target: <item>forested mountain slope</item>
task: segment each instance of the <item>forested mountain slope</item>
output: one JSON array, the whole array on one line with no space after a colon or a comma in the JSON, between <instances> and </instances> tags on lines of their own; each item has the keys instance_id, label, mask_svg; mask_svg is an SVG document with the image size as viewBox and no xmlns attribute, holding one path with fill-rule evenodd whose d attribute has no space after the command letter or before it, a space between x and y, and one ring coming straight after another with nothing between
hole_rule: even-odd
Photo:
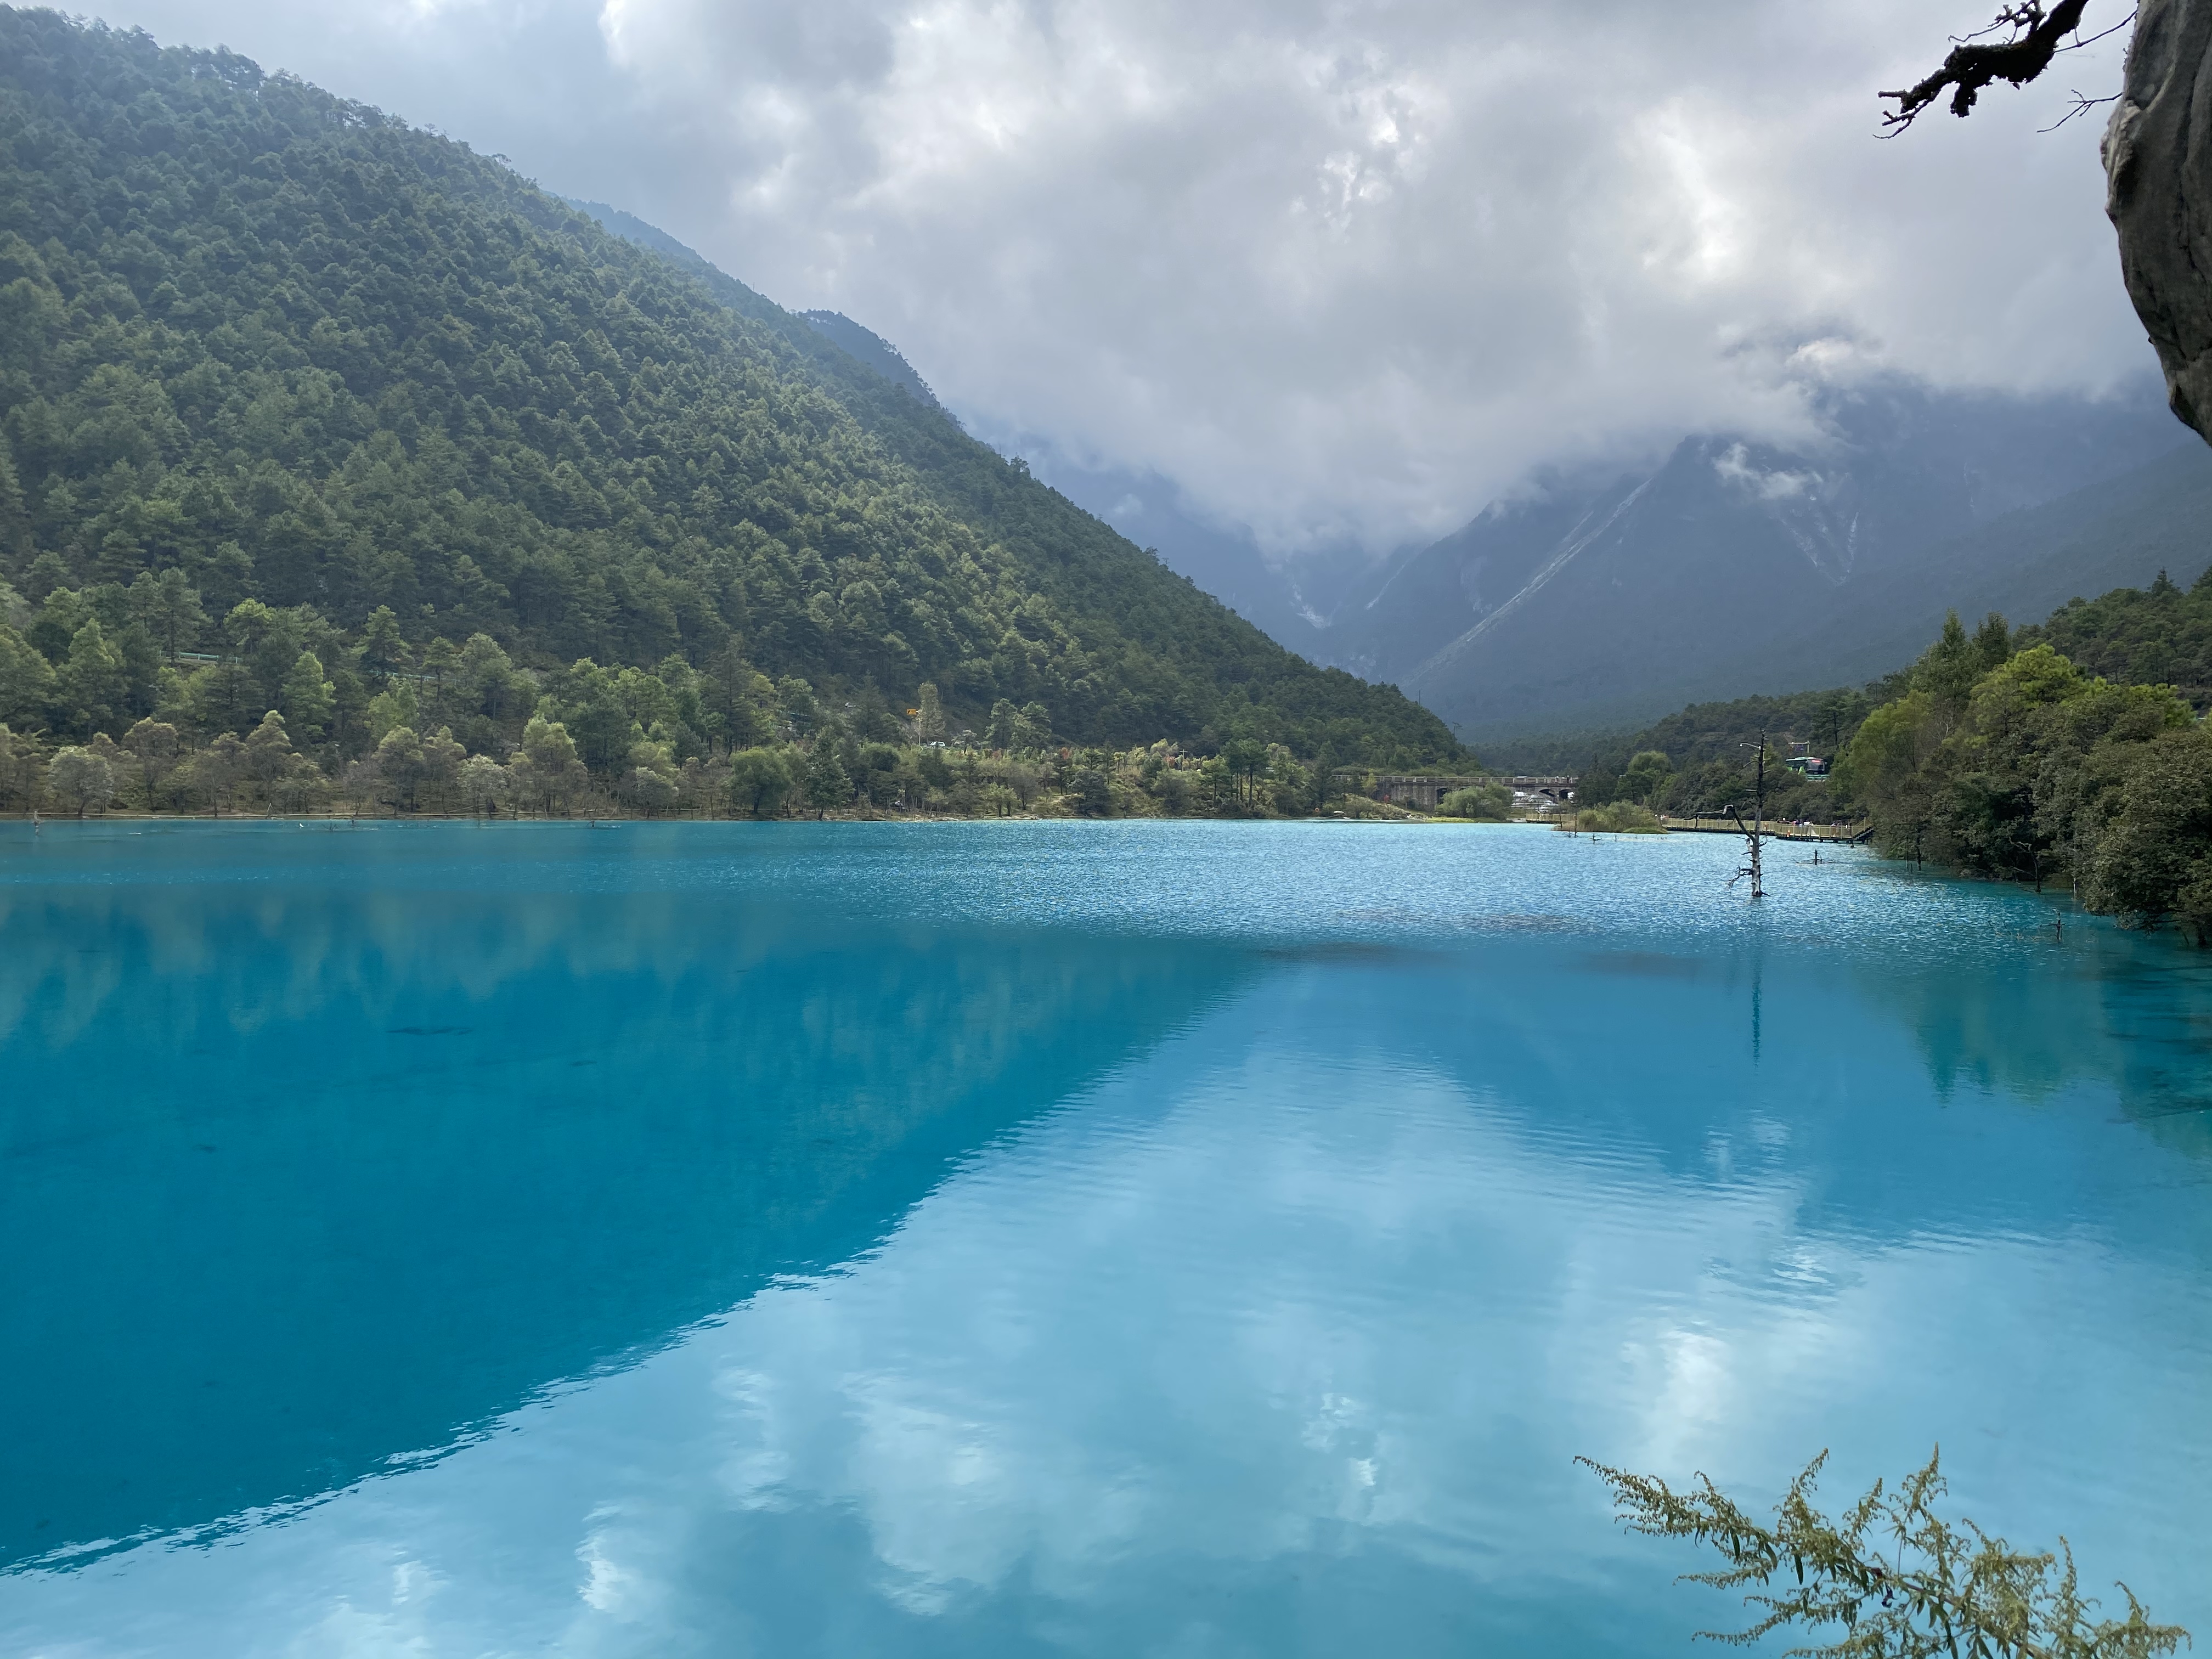
<instances>
[{"instance_id":1,"label":"forested mountain slope","mask_svg":"<svg viewBox=\"0 0 2212 1659\"><path fill-rule=\"evenodd\" d=\"M803 678L836 694L873 684L897 701L933 680L952 716L977 723L996 701L1043 704L1054 732L1081 742L1218 741L1231 733L1406 762L1455 752L1442 723L1394 691L1298 660L1128 543L738 282L625 241L488 158L228 53L178 51L44 12L0 9L0 568L33 605L52 589L117 593L142 576L178 570L212 619L249 600L306 617L356 650L371 613L388 606L409 651L488 635L526 667L668 660ZM144 714L154 690L137 683L104 726Z\"/></svg>"},{"instance_id":2,"label":"forested mountain slope","mask_svg":"<svg viewBox=\"0 0 2212 1659\"><path fill-rule=\"evenodd\" d=\"M1188 510L1174 482L1155 472L1104 463L1079 464L1051 443L1033 434L992 434L992 445L1004 454L1021 454L1050 487L1154 554L1164 563L1297 654L1330 662L1325 611L1340 589L1358 582L1367 561L1350 547L1326 550L1293 572L1267 562L1249 531L1204 523ZM929 404L938 404L933 392L895 344L840 313L817 310L798 313L813 328L860 362ZM702 256L652 225L602 204L571 201L612 232L643 246L661 251L679 264L720 276ZM1316 584L1312 597L1301 589L1306 580Z\"/></svg>"},{"instance_id":3,"label":"forested mountain slope","mask_svg":"<svg viewBox=\"0 0 2212 1659\"><path fill-rule=\"evenodd\" d=\"M896 347L852 319L833 311L816 310L799 313L811 326L854 358L932 407L940 407L933 392Z\"/></svg>"},{"instance_id":4,"label":"forested mountain slope","mask_svg":"<svg viewBox=\"0 0 2212 1659\"><path fill-rule=\"evenodd\" d=\"M2201 715L2212 707L2212 570L2207 570L2185 591L2162 572L2147 589L2118 588L2093 601L2075 598L2041 624L2021 629L2018 642L2024 647L2047 642L2085 672L2119 684L2171 684Z\"/></svg>"}]
</instances>

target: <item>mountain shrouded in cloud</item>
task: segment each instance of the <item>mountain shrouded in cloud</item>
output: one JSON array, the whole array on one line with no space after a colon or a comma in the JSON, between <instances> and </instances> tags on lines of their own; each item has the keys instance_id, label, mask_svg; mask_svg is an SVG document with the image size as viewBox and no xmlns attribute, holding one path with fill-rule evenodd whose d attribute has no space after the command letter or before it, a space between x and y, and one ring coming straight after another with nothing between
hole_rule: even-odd
<instances>
[{"instance_id":1,"label":"mountain shrouded in cloud","mask_svg":"<svg viewBox=\"0 0 2212 1659\"><path fill-rule=\"evenodd\" d=\"M1868 386L1822 409L1831 441L1796 451L1722 433L1686 436L1660 466L1606 476L1561 479L1494 504L1453 534L1370 575L1370 588L1343 601L1311 649L1325 660L1401 685L1479 745L1527 733L1623 726L1693 701L1864 682L1908 661L1951 609L1974 618L1992 609L2029 621L2076 595L2149 581L2162 567L2185 582L2212 562L2212 454L2150 394L2097 404L2061 396L2021 398L1935 393L1911 382Z\"/></svg>"},{"instance_id":2,"label":"mountain shrouded in cloud","mask_svg":"<svg viewBox=\"0 0 2212 1659\"><path fill-rule=\"evenodd\" d=\"M1787 444L1807 439L1815 389L1902 371L1954 388L2101 392L2150 362L2119 282L2089 124L2037 134L2065 111L2069 85L2100 92L2118 76L2118 38L2069 57L2063 83L1990 95L1978 118L1878 142L1875 89L1910 81L1933 43L1988 21L1981 0L1809 5L1728 0L1665 7L1597 0L1547 4L1158 3L1156 0L825 0L804 7L679 0L526 0L520 5L370 0L339 17L246 0L127 0L112 21L234 46L504 154L549 185L637 212L788 307L840 311L895 341L949 408L974 422L1042 434L1077 464L1171 479L1191 512L1252 530L1273 555L1347 540L1376 550L1443 534L1541 465L1655 464L1684 431L1729 430Z\"/></svg>"}]
</instances>

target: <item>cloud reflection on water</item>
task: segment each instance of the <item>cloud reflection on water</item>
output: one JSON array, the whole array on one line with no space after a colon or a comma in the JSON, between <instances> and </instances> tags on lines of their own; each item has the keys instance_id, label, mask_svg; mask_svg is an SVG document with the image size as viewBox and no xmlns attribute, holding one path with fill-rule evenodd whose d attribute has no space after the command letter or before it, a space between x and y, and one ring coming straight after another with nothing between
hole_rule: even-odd
<instances>
[{"instance_id":1,"label":"cloud reflection on water","mask_svg":"<svg viewBox=\"0 0 2212 1659\"><path fill-rule=\"evenodd\" d=\"M1615 1536L1573 1453L1770 1488L1820 1443L1840 1449L1833 1491L1906 1466L1942 1437L1969 1511L2028 1538L2069 1528L2093 1576L2123 1568L2163 1614L2203 1618L2177 1539L2212 1532L2199 1379L2212 1347L2198 1266L2173 1251L2172 1152L2067 1098L2040 1112L1967 1089L1936 1103L1909 1030L1818 977L1782 969L1765 986L1784 1074L1739 1043L1687 1094L1659 1082L1738 1018L1737 997L1707 981L1663 982L1682 1003L1644 1023L1644 982L1582 974L1565 950L1508 984L1400 957L1290 962L1010 1140L974 1157L877 1249L833 1273L775 1284L670 1351L515 1415L507 1432L208 1555L141 1553L124 1603L164 1609L170 1652L702 1654L1309 1654L1504 1650L1660 1655L1727 1610L1668 1584L1677 1559ZM28 1630L70 1627L120 1583L100 1566L0 1591ZM1577 1101L1576 1080L1643 1057L1656 1071L1641 1108Z\"/></svg>"},{"instance_id":2,"label":"cloud reflection on water","mask_svg":"<svg viewBox=\"0 0 2212 1659\"><path fill-rule=\"evenodd\" d=\"M10 1117L18 1297L47 1287L47 1361L16 1376L64 1497L90 1468L160 1486L185 1519L222 1511L301 1409L345 1439L318 1508L239 1521L217 1540L0 1577L0 1647L27 1653L761 1655L1667 1653L1728 1611L1668 1583L1681 1559L1617 1536L1574 1454L1771 1490L1820 1444L1838 1449L1835 1492L1911 1465L1941 1438L1967 1512L2033 1540L2068 1528L2093 1579L2123 1570L2162 1616L2208 1621L2188 1539L2212 1535L2207 1164L2184 1115L2116 1124L2184 1073L2208 1000L2197 966L2095 928L2063 950L2020 939L2026 896L1837 871L1759 915L1719 896L1726 846L1608 847L1514 832L1358 839L1300 826L1039 826L854 834L657 836L635 861L469 863L448 830L392 837L431 863L290 869L251 906L166 883L0 890L0 983L18 986L9 1059L50 1069ZM395 1475L357 1477L490 1411L492 1431ZM228 1417L194 1391L225 1344L251 1409ZM405 1296L315 1304L349 1270ZM576 1057L621 1063L617 1081L581 1083ZM120 981L70 963L89 938ZM228 1155L198 1161L210 1114Z\"/></svg>"}]
</instances>

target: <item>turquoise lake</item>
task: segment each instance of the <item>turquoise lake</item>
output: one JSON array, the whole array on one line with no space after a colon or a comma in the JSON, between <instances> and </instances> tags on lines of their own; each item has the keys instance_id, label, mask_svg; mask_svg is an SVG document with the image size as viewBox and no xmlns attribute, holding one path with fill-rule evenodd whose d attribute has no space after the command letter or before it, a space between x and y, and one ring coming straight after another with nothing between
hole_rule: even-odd
<instances>
[{"instance_id":1,"label":"turquoise lake","mask_svg":"<svg viewBox=\"0 0 2212 1659\"><path fill-rule=\"evenodd\" d=\"M2027 1544L2069 1537L2091 1587L2124 1577L2158 1616L2212 1633L2212 963L2021 891L1920 878L1860 852L1777 848L1763 905L1727 888L1740 848L1726 838L1578 839L1534 828L1188 823L307 825L125 823L0 827L0 1652L10 1656L1687 1656L1734 1602L1672 1580L1698 1557L1621 1534L1577 1454L1769 1499L1823 1446L1835 1504L1942 1450L1957 1513Z\"/></svg>"}]
</instances>

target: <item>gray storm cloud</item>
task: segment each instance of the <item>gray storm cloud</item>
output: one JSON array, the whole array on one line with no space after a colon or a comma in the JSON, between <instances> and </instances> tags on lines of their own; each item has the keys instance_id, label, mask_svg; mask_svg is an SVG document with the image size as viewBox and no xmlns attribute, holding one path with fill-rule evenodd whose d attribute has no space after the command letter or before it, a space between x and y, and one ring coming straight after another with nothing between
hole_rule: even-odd
<instances>
[{"instance_id":1,"label":"gray storm cloud","mask_svg":"<svg viewBox=\"0 0 2212 1659\"><path fill-rule=\"evenodd\" d=\"M2102 214L2094 119L2039 135L2066 109L2068 86L2097 93L2118 80L2118 40L2070 57L2052 86L1991 94L1973 122L1930 118L1897 142L1878 141L1875 88L1905 83L1940 56L1946 34L1987 22L1988 0L1717 0L1672 6L1605 0L1535 4L1121 0L827 0L778 7L714 0L605 0L605 5L428 0L316 11L213 0L140 0L126 15L166 39L230 46L503 154L550 187L630 207L787 306L839 308L895 341L950 405L984 429L1038 433L1075 459L1165 474L1205 513L1250 526L1274 550L1349 538L1378 548L1452 527L1536 467L1639 453L1698 428L1803 436L1807 386L1880 369L1996 389L2104 391L2150 367Z\"/></svg>"}]
</instances>

